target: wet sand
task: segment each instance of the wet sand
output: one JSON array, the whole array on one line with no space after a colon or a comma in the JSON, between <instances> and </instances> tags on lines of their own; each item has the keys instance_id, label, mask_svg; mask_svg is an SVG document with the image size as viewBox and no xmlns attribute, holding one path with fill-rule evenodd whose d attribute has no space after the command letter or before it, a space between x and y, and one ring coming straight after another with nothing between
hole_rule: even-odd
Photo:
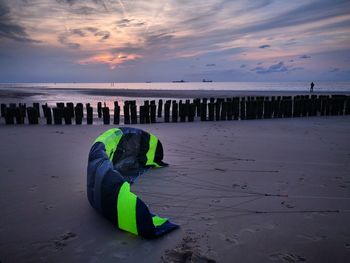
<instances>
[{"instance_id":1,"label":"wet sand","mask_svg":"<svg viewBox=\"0 0 350 263\"><path fill-rule=\"evenodd\" d=\"M165 161L171 165L166 168L150 170L136 181L131 189L150 206L152 212L168 218L181 225L179 229L157 240L146 240L121 231L99 215L89 206L86 195L86 168L89 149L94 139L101 133L112 126L25 126L0 127L1 148L0 155L0 259L1 263L12 262L304 262L350 262L350 120L349 116L224 122L166 123L135 126L153 133L162 141L165 151Z\"/></svg>"}]
</instances>

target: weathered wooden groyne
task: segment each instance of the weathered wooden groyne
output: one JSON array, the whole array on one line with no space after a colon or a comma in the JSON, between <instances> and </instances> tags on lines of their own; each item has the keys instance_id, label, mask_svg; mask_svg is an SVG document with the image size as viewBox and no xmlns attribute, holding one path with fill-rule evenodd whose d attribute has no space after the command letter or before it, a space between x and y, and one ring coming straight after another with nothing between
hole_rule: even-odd
<instances>
[{"instance_id":1,"label":"weathered wooden groyne","mask_svg":"<svg viewBox=\"0 0 350 263\"><path fill-rule=\"evenodd\" d=\"M199 98L191 100L168 100L164 101L160 99L157 104L155 100L145 100L142 105L137 105L135 100L124 101L123 109L124 115L121 116L120 106L116 100L114 104L113 110L98 101L96 110L94 115L94 108L88 103L84 106L81 102L75 105L71 102L65 103L57 102L55 107L50 107L46 104L33 103L33 105L20 104L1 104L1 115L6 125L23 124L34 124L44 123L48 125L54 124L59 125L65 124L70 125L74 124L78 125L85 124L101 123L108 125L112 123L117 125L123 122L125 125L140 124L147 124L159 122L183 122L206 121L222 121L264 119L277 118L291 118L313 116L325 116L350 115L350 96L344 95L299 95L295 96L254 96L219 98ZM114 115L111 119L111 111Z\"/></svg>"}]
</instances>

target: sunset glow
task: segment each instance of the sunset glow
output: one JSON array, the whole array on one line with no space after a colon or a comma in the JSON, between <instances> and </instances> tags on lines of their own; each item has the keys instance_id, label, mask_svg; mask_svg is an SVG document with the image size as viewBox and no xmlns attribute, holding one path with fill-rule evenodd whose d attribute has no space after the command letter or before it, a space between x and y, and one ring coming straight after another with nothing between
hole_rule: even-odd
<instances>
[{"instance_id":1,"label":"sunset glow","mask_svg":"<svg viewBox=\"0 0 350 263\"><path fill-rule=\"evenodd\" d=\"M66 81L101 81L106 78L118 81L134 82L150 80L157 81L170 81L174 79L184 79L196 81L206 78L222 81L243 81L307 79L312 78L328 80L349 80L350 72L350 2L338 0L278 1L203 1L199 2L179 1L67 0L48 1L44 0L0 0L0 48L1 64L0 82L21 81L55 81L62 78ZM286 66L282 71L268 71L269 68L279 62ZM90 71L95 71L101 79L91 77ZM259 72L255 69L259 66L265 69ZM62 68L68 69L63 73Z\"/></svg>"}]
</instances>

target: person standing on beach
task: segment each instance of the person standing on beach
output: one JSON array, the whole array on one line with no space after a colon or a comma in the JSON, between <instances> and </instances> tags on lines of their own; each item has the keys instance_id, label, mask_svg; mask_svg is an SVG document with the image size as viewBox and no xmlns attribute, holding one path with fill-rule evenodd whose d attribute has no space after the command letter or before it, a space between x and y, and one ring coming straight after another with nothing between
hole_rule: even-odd
<instances>
[{"instance_id":1,"label":"person standing on beach","mask_svg":"<svg viewBox=\"0 0 350 263\"><path fill-rule=\"evenodd\" d=\"M313 91L314 85L316 85L312 82L311 81L310 92L311 94Z\"/></svg>"}]
</instances>

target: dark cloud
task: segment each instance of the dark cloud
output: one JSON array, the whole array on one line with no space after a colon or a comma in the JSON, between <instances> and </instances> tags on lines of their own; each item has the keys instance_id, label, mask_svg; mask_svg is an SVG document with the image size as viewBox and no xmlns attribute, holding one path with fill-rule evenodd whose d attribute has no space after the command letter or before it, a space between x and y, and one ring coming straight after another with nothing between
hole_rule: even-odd
<instances>
[{"instance_id":1,"label":"dark cloud","mask_svg":"<svg viewBox=\"0 0 350 263\"><path fill-rule=\"evenodd\" d=\"M92 33L96 33L98 30L98 28L94 27L88 27L84 28L84 29Z\"/></svg>"},{"instance_id":2,"label":"dark cloud","mask_svg":"<svg viewBox=\"0 0 350 263\"><path fill-rule=\"evenodd\" d=\"M55 1L61 4L64 3L62 4L67 4L72 5L79 1L80 0L57 0Z\"/></svg>"},{"instance_id":3,"label":"dark cloud","mask_svg":"<svg viewBox=\"0 0 350 263\"><path fill-rule=\"evenodd\" d=\"M83 37L87 36L86 35L86 34L83 29L72 29L71 32L73 35L77 35Z\"/></svg>"},{"instance_id":4,"label":"dark cloud","mask_svg":"<svg viewBox=\"0 0 350 263\"><path fill-rule=\"evenodd\" d=\"M57 3L64 4L70 4L68 5L73 6L75 4L79 3L90 2L86 0L56 0ZM102 0L93 0L89 1L92 2L96 4L101 5L106 8L106 5L104 1Z\"/></svg>"},{"instance_id":5,"label":"dark cloud","mask_svg":"<svg viewBox=\"0 0 350 263\"><path fill-rule=\"evenodd\" d=\"M105 1L101 0L89 0L91 1L85 0L56 0L57 3L68 6L67 11L74 14L81 15L88 15L95 14L103 12L108 11ZM93 3L94 8L90 6L89 3Z\"/></svg>"},{"instance_id":6,"label":"dark cloud","mask_svg":"<svg viewBox=\"0 0 350 263\"><path fill-rule=\"evenodd\" d=\"M213 67L217 65L213 63L208 63L210 64L206 64L206 67Z\"/></svg>"},{"instance_id":7,"label":"dark cloud","mask_svg":"<svg viewBox=\"0 0 350 263\"><path fill-rule=\"evenodd\" d=\"M0 38L5 38L21 42L40 42L30 38L26 32L25 28L16 22L11 16L11 11L9 7L1 0L0 1Z\"/></svg>"},{"instance_id":8,"label":"dark cloud","mask_svg":"<svg viewBox=\"0 0 350 263\"><path fill-rule=\"evenodd\" d=\"M159 34L151 34L147 36L146 37L146 42L150 45L165 44L169 43L174 37L172 34L166 33L161 33Z\"/></svg>"},{"instance_id":9,"label":"dark cloud","mask_svg":"<svg viewBox=\"0 0 350 263\"><path fill-rule=\"evenodd\" d=\"M245 68L246 66L247 65L244 64L240 65L240 68Z\"/></svg>"},{"instance_id":10,"label":"dark cloud","mask_svg":"<svg viewBox=\"0 0 350 263\"><path fill-rule=\"evenodd\" d=\"M93 35L101 37L100 40L102 41L108 39L110 36L110 32L108 31L99 31L97 32Z\"/></svg>"},{"instance_id":11,"label":"dark cloud","mask_svg":"<svg viewBox=\"0 0 350 263\"><path fill-rule=\"evenodd\" d=\"M336 0L332 1L328 0L322 0L304 4L294 9L279 13L278 15L252 22L238 28L228 28L213 31L205 37L214 43L230 41L233 38L238 38L244 35L249 34L260 33L268 30L277 29L282 29L286 27L296 27L304 24L316 22L331 18L338 17L342 15L348 15L350 8L350 1L344 0ZM326 31L328 29L322 29Z\"/></svg>"},{"instance_id":12,"label":"dark cloud","mask_svg":"<svg viewBox=\"0 0 350 263\"><path fill-rule=\"evenodd\" d=\"M92 34L95 36L101 38L98 40L103 41L110 37L110 32L108 31L101 31L97 28L93 27L86 27L84 28L80 28L70 29L69 31L62 33L58 36L58 41L62 44L67 46L70 48L75 49L80 48L80 44L69 41L70 36L78 36L83 38L87 36L88 34Z\"/></svg>"},{"instance_id":13,"label":"dark cloud","mask_svg":"<svg viewBox=\"0 0 350 263\"><path fill-rule=\"evenodd\" d=\"M254 71L259 74L267 74L271 73L284 72L288 71L288 68L283 64L285 63L281 61L280 63L274 64L267 68L259 66L252 69L252 71Z\"/></svg>"},{"instance_id":14,"label":"dark cloud","mask_svg":"<svg viewBox=\"0 0 350 263\"><path fill-rule=\"evenodd\" d=\"M125 18L126 19L123 19L116 21L117 26L121 28L130 27L140 27L145 25L145 23L144 22L133 19L129 19Z\"/></svg>"},{"instance_id":15,"label":"dark cloud","mask_svg":"<svg viewBox=\"0 0 350 263\"><path fill-rule=\"evenodd\" d=\"M58 36L58 39L59 43L60 43L72 49L76 49L80 48L80 44L72 42L69 41L67 37L67 34L62 34Z\"/></svg>"},{"instance_id":16,"label":"dark cloud","mask_svg":"<svg viewBox=\"0 0 350 263\"><path fill-rule=\"evenodd\" d=\"M350 6L350 2L345 0L336 0L334 1L324 0L322 1L316 1L309 3L303 5L290 11L288 11L277 16L272 18L260 21L254 25L248 26L242 29L242 31L255 32L263 30L277 28L281 28L289 26L293 26L319 21L325 19L348 14Z\"/></svg>"},{"instance_id":17,"label":"dark cloud","mask_svg":"<svg viewBox=\"0 0 350 263\"><path fill-rule=\"evenodd\" d=\"M302 55L298 58L304 59L308 59L312 57L308 55L307 55Z\"/></svg>"},{"instance_id":18,"label":"dark cloud","mask_svg":"<svg viewBox=\"0 0 350 263\"><path fill-rule=\"evenodd\" d=\"M117 48L115 48L109 49L109 52L114 53L121 53L132 54L140 54L144 52L145 50L146 49L142 46L137 46L130 44L128 44L123 47Z\"/></svg>"},{"instance_id":19,"label":"dark cloud","mask_svg":"<svg viewBox=\"0 0 350 263\"><path fill-rule=\"evenodd\" d=\"M258 47L262 49L272 47L270 45L266 44L262 45Z\"/></svg>"}]
</instances>

